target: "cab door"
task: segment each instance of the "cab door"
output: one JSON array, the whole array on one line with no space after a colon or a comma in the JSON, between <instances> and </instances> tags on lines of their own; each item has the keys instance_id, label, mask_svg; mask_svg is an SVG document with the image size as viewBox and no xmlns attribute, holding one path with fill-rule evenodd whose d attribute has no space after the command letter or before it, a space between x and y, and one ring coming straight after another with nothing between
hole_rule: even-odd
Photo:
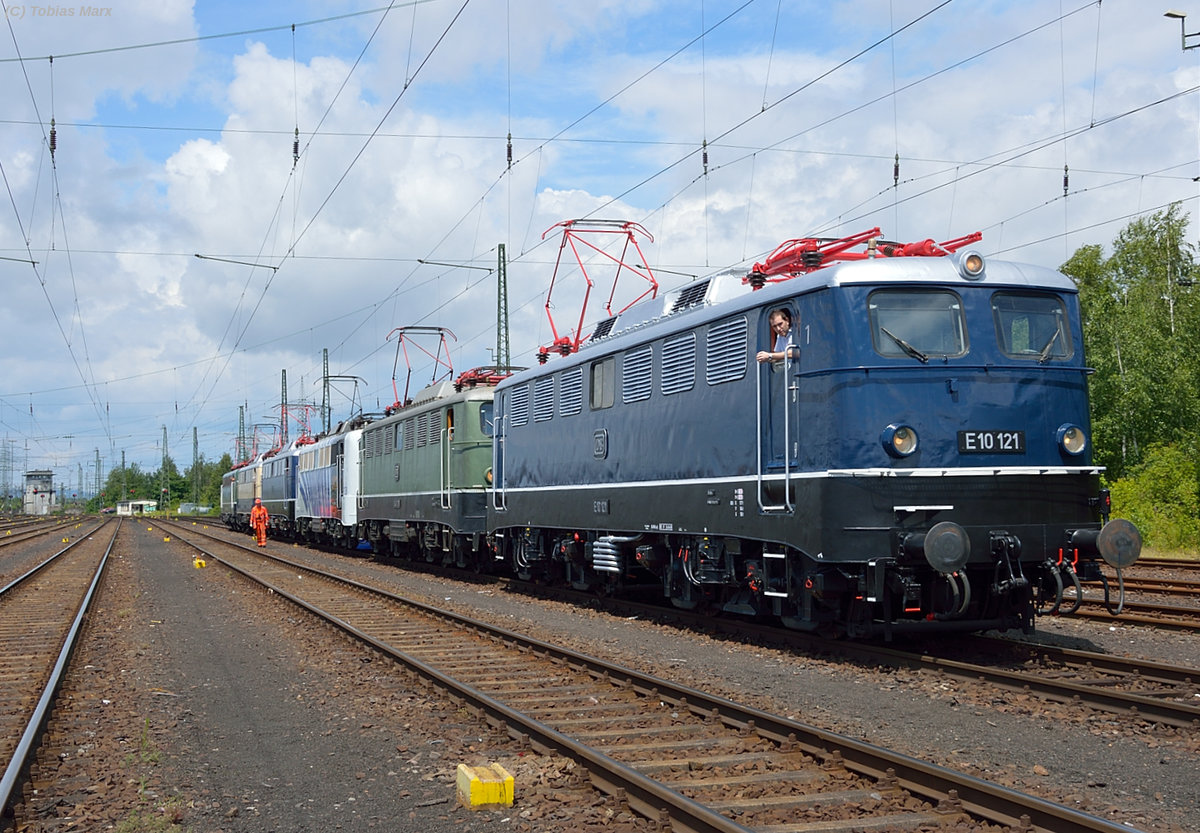
<instances>
[{"instance_id":1,"label":"cab door","mask_svg":"<svg viewBox=\"0 0 1200 833\"><path fill-rule=\"evenodd\" d=\"M774 352L776 347L782 347L783 358L756 363L756 388L758 439L758 503L760 511L767 513L792 513L795 495L793 476L798 467L800 440L799 422L800 324L796 310L790 305L774 305L761 311L759 350ZM770 326L770 314L782 308L789 312L791 324L789 332L777 343L778 335Z\"/></svg>"}]
</instances>

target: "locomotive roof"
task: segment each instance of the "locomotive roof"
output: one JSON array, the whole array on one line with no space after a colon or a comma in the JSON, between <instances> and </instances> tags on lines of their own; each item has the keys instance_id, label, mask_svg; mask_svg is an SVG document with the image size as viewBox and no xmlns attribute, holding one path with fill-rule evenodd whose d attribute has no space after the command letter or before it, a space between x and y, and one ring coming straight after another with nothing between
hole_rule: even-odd
<instances>
[{"instance_id":1,"label":"locomotive roof","mask_svg":"<svg viewBox=\"0 0 1200 833\"><path fill-rule=\"evenodd\" d=\"M620 315L599 322L591 337L579 348L582 353L614 338L689 313L707 309L709 313L693 323L822 289L856 285L909 285L932 284L954 288L989 287L1032 288L1075 294L1078 288L1069 277L1055 270L1031 264L1008 261L986 261L983 273L973 278L964 277L959 264L968 252L939 257L896 257L840 262L782 281L770 283L756 292L746 283L744 271L730 270L696 280L659 298L641 302Z\"/></svg>"},{"instance_id":2,"label":"locomotive roof","mask_svg":"<svg viewBox=\"0 0 1200 833\"><path fill-rule=\"evenodd\" d=\"M626 327L698 306L729 305L728 310L733 310L769 303L772 299L789 297L819 289L862 284L911 284L934 283L941 285L1038 288L1054 291L1074 293L1078 290L1072 279L1058 271L1037 265L1008 261L987 261L983 274L974 278L964 277L960 270L961 256L950 255L941 257L880 258L841 262L765 286L755 293L746 282L744 271L731 270L697 280L664 295L664 301L647 301L632 308L610 329L613 334Z\"/></svg>"}]
</instances>

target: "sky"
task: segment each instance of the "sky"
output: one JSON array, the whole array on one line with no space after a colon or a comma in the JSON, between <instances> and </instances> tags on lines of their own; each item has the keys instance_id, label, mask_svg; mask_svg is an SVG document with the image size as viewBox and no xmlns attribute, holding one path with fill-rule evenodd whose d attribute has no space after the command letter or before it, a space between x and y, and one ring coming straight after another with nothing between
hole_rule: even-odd
<instances>
[{"instance_id":1,"label":"sky","mask_svg":"<svg viewBox=\"0 0 1200 833\"><path fill-rule=\"evenodd\" d=\"M0 214L0 489L30 469L52 469L65 494L88 494L121 461L154 472L167 452L182 472L198 453L210 462L237 451L240 430L266 447L278 436L285 377L289 436L319 430L327 350L331 420L382 409L444 374L496 362L498 248L505 250L512 364L533 365L537 350L578 323L586 275L570 252L556 271L565 220L607 252L629 239L596 220L625 222L663 292L718 270L749 267L788 238L849 236L878 226L889 240L947 240L980 230L984 255L1058 268L1082 245L1108 245L1129 222L1177 203L1194 219L1200 199L1200 48L1199 0L947 0L476 0L241 2L218 0L103 0L108 6L0 2L0 173L4 190ZM586 274L596 282L583 327L600 319L615 269L605 256L585 248ZM645 291L623 273L616 298Z\"/></svg>"}]
</instances>

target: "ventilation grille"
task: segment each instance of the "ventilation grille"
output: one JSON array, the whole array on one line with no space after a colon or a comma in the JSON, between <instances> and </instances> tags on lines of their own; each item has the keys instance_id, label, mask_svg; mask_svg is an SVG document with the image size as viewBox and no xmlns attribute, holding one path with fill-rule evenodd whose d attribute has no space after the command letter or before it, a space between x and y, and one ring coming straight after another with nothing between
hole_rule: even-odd
<instances>
[{"instance_id":1,"label":"ventilation grille","mask_svg":"<svg viewBox=\"0 0 1200 833\"><path fill-rule=\"evenodd\" d=\"M553 417L554 409L554 376L545 376L534 381L534 397L533 412L535 423L549 420Z\"/></svg>"},{"instance_id":2,"label":"ventilation grille","mask_svg":"<svg viewBox=\"0 0 1200 833\"><path fill-rule=\"evenodd\" d=\"M581 367L570 371L563 372L560 381L559 415L564 417L581 413L583 394L583 370Z\"/></svg>"},{"instance_id":3,"label":"ventilation grille","mask_svg":"<svg viewBox=\"0 0 1200 833\"><path fill-rule=\"evenodd\" d=\"M644 348L629 351L624 358L622 370L622 402L629 403L649 399L652 388L652 348L648 346Z\"/></svg>"},{"instance_id":4,"label":"ventilation grille","mask_svg":"<svg viewBox=\"0 0 1200 833\"><path fill-rule=\"evenodd\" d=\"M664 396L690 390L694 387L695 375L695 333L686 334L665 340L663 344L661 389Z\"/></svg>"},{"instance_id":5,"label":"ventilation grille","mask_svg":"<svg viewBox=\"0 0 1200 833\"><path fill-rule=\"evenodd\" d=\"M612 330L617 320L617 315L598 322L591 336L591 340L596 340L607 336Z\"/></svg>"},{"instance_id":6,"label":"ventilation grille","mask_svg":"<svg viewBox=\"0 0 1200 833\"><path fill-rule=\"evenodd\" d=\"M746 372L748 341L748 322L744 316L710 326L706 339L706 380L709 385L715 385L743 378Z\"/></svg>"},{"instance_id":7,"label":"ventilation grille","mask_svg":"<svg viewBox=\"0 0 1200 833\"><path fill-rule=\"evenodd\" d=\"M516 426L523 426L528 423L529 411L529 390L528 385L511 388L510 409L511 425Z\"/></svg>"},{"instance_id":8,"label":"ventilation grille","mask_svg":"<svg viewBox=\"0 0 1200 833\"><path fill-rule=\"evenodd\" d=\"M704 280L685 287L680 291L668 313L673 314L680 311L703 303L708 291L710 280Z\"/></svg>"}]
</instances>

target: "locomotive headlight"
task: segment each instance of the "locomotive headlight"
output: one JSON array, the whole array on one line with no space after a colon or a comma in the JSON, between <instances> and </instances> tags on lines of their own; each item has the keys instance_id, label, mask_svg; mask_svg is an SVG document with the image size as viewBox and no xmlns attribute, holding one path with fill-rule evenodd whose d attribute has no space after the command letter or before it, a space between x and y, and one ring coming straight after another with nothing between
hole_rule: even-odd
<instances>
[{"instance_id":1,"label":"locomotive headlight","mask_svg":"<svg viewBox=\"0 0 1200 833\"><path fill-rule=\"evenodd\" d=\"M1064 424L1057 429L1056 439L1061 449L1067 454L1077 456L1083 453L1087 444L1087 438L1085 433L1079 426L1072 424Z\"/></svg>"},{"instance_id":2,"label":"locomotive headlight","mask_svg":"<svg viewBox=\"0 0 1200 833\"><path fill-rule=\"evenodd\" d=\"M493 482L493 471L491 467L488 467L486 471L484 476L485 482L488 486L491 486Z\"/></svg>"},{"instance_id":3,"label":"locomotive headlight","mask_svg":"<svg viewBox=\"0 0 1200 833\"><path fill-rule=\"evenodd\" d=\"M979 280L983 277L986 265L983 255L976 250L967 250L957 254L957 263L960 274L964 279L975 281Z\"/></svg>"},{"instance_id":4,"label":"locomotive headlight","mask_svg":"<svg viewBox=\"0 0 1200 833\"><path fill-rule=\"evenodd\" d=\"M915 430L910 426L902 424L890 424L881 435L881 443L889 455L898 458L906 457L914 453L918 447L918 436Z\"/></svg>"}]
</instances>

